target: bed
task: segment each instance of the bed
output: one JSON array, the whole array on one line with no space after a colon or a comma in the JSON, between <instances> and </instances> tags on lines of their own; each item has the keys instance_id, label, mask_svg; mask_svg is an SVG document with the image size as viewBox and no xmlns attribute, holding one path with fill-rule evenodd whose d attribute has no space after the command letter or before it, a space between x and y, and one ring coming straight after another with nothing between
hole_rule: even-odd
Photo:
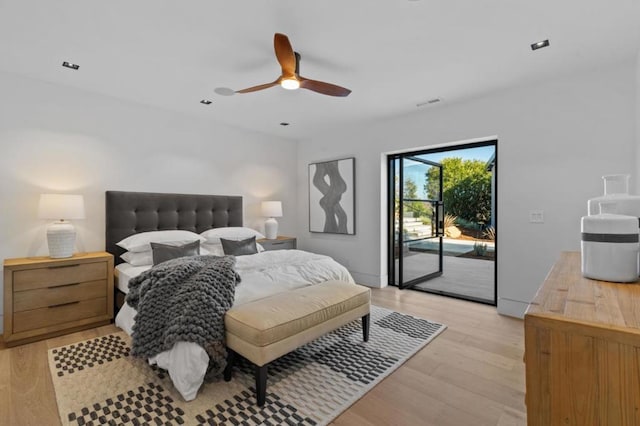
<instances>
[{"instance_id":1,"label":"bed","mask_svg":"<svg viewBox=\"0 0 640 426\"><path fill-rule=\"evenodd\" d=\"M116 295L117 307L116 325L131 335L136 311L124 302L129 280L151 267L151 265L134 266L123 261L121 257L126 251L116 244L131 235L145 232L169 230L184 230L199 234L214 228L243 227L243 197L233 196L106 191L106 249L115 257ZM331 280L339 280L354 283L353 279L346 269L329 257L298 250L277 250L236 257L236 269L242 281L236 288L234 306L298 288ZM150 358L149 362L167 370L176 388L187 401L196 398L198 390L203 383L209 359L205 350L195 343L178 342L169 350Z\"/></svg>"}]
</instances>

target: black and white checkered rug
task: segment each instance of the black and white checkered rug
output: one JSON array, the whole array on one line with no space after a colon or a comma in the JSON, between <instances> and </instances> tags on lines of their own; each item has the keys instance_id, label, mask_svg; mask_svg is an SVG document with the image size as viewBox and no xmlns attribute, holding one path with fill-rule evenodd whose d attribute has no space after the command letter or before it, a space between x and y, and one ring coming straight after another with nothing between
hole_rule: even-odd
<instances>
[{"instance_id":1,"label":"black and white checkered rug","mask_svg":"<svg viewBox=\"0 0 640 426\"><path fill-rule=\"evenodd\" d=\"M195 401L185 402L173 387L171 380L165 372L129 355L130 337L121 332L49 350L49 364L62 423L78 425L201 424L234 425L277 425L281 424L326 425L444 330L444 325L378 307L371 306L370 342L363 342L360 321L356 321L324 336L271 363L269 369L266 404L262 407L255 406L253 370L248 363L240 364L231 382L219 381L204 383Z\"/></svg>"}]
</instances>

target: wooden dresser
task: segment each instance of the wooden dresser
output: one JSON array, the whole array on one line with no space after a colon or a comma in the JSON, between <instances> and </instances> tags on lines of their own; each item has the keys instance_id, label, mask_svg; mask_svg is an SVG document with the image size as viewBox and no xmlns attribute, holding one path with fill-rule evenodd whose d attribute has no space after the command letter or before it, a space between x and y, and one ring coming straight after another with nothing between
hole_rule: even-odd
<instances>
[{"instance_id":1,"label":"wooden dresser","mask_svg":"<svg viewBox=\"0 0 640 426\"><path fill-rule=\"evenodd\" d=\"M528 308L525 318L525 345L527 417L529 425L640 425L640 284L619 284L588 279L581 276L580 252L568 252L562 254Z\"/></svg>"},{"instance_id":2,"label":"wooden dresser","mask_svg":"<svg viewBox=\"0 0 640 426\"><path fill-rule=\"evenodd\" d=\"M105 252L97 252L77 255L63 259L53 259L46 257L8 259L4 260L4 341L11 346L109 323L113 317L113 256Z\"/></svg>"}]
</instances>

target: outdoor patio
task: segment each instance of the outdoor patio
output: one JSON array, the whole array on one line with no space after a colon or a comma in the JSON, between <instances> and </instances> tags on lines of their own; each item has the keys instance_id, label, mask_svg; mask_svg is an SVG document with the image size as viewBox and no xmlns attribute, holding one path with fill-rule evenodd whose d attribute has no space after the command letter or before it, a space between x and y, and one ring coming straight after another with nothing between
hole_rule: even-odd
<instances>
[{"instance_id":1,"label":"outdoor patio","mask_svg":"<svg viewBox=\"0 0 640 426\"><path fill-rule=\"evenodd\" d=\"M494 297L494 275L495 261L449 256L443 256L443 275L417 285L413 287L420 290L441 291L491 302L495 302ZM415 251L411 251L409 255L405 255L403 261L405 281L424 275L431 270L437 270L438 256L435 254Z\"/></svg>"}]
</instances>

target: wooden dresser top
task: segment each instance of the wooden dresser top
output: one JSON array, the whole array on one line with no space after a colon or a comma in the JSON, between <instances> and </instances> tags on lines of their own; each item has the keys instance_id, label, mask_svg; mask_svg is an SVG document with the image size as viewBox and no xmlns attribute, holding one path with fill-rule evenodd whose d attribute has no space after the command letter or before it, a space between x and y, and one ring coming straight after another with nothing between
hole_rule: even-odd
<instances>
[{"instance_id":1,"label":"wooden dresser top","mask_svg":"<svg viewBox=\"0 0 640 426\"><path fill-rule=\"evenodd\" d=\"M112 255L106 252L86 252L84 253L75 253L72 257L66 258L51 258L47 256L20 258L12 258L4 259L3 263L5 268L14 268L18 269L29 268L46 267L54 265L60 265L81 263L109 259Z\"/></svg>"},{"instance_id":2,"label":"wooden dresser top","mask_svg":"<svg viewBox=\"0 0 640 426\"><path fill-rule=\"evenodd\" d=\"M547 316L603 326L608 326L640 329L640 283L628 284L613 283L585 278L581 275L581 257L580 252L563 252L528 308L526 315Z\"/></svg>"}]
</instances>

